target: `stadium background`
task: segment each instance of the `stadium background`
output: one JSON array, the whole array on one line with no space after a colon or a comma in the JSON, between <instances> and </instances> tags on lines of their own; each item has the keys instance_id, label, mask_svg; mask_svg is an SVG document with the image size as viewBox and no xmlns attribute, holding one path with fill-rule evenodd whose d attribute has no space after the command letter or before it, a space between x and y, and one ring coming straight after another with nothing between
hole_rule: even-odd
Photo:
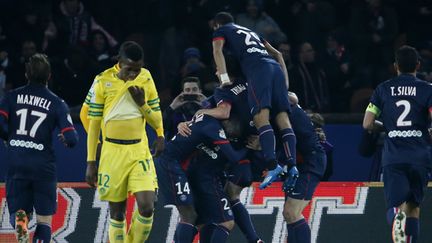
<instances>
[{"instance_id":1,"label":"stadium background","mask_svg":"<svg viewBox=\"0 0 432 243\"><path fill-rule=\"evenodd\" d=\"M394 49L404 44L414 45L421 53L423 66L418 75L428 81L432 81L432 0L267 0L254 2L261 14L260 23L274 30L266 38L284 53L294 90L299 82L295 75L303 64L307 71L320 77L321 82L308 90L313 93L320 84L330 92L319 99L328 101L329 105L319 108L315 104L303 103L304 108L317 112L325 113L327 124L324 128L328 141L334 145L334 161L331 182L321 183L319 191L323 192L320 198L324 209L316 213L320 219L319 228L315 227L318 242L388 242L389 229L385 223L383 192L381 186L371 187L362 184L370 178L372 160L359 156L357 147L361 137L360 118L373 88L381 81L393 75L391 55ZM114 58L119 43L125 40L135 40L143 46L145 53L145 65L152 72L160 95L163 110L179 92L181 79L185 76L200 76L205 94L210 94L215 82L211 51L211 33L208 22L214 13L223 10L231 11L238 18L248 19L246 5L251 1L199 0L124 0L120 2L112 0L38 0L0 0L0 98L5 90L15 88L25 83L23 64L28 56L37 51L47 53L53 66L53 75L49 87L66 100L71 107L75 118L94 76L115 62ZM87 188L82 184L66 184L59 190L62 213L57 228L65 228L56 233L56 242L92 242L96 239L103 239L105 230L96 230L106 215L106 206L94 200L94 190ZM77 118L75 119L81 140L77 148L67 152L59 143L54 144L58 160L59 182L83 182L85 170L85 135ZM271 198L276 198L265 206L259 205L252 217L259 231L267 242L280 242L275 233L281 214L277 207L282 201L280 189L276 183L271 189L260 192ZM176 219L170 209L163 209L159 207L156 214L157 220L150 242L160 242L168 236L170 221ZM431 190L429 188L422 213L421 232L422 242L430 242L432 232L426 230L432 223L430 218L432 207ZM8 242L10 230L5 209L4 190L1 186L0 242ZM61 5L67 2L78 2L79 14L72 16ZM0 183L5 180L4 145L0 143ZM230 242L244 242L237 229L231 237ZM243 194L244 200L256 194L253 188ZM197 57L200 65L189 65L189 57ZM365 198L363 206L352 198ZM311 49L301 45L305 41L310 43ZM312 51L315 58L303 56ZM249 204L248 209L253 211L255 206ZM192 51L186 51L189 47L197 48Z\"/></svg>"}]
</instances>

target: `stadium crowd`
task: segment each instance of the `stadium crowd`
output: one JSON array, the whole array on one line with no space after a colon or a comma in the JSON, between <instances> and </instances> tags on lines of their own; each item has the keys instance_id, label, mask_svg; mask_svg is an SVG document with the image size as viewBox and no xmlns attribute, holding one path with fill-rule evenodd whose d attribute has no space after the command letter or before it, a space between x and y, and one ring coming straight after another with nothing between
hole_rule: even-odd
<instances>
[{"instance_id":1,"label":"stadium crowd","mask_svg":"<svg viewBox=\"0 0 432 243\"><path fill-rule=\"evenodd\" d=\"M297 93L304 108L317 112L363 112L370 96L378 83L394 75L392 61L394 49L406 43L416 47L421 54L422 66L418 76L432 82L432 34L427 25L432 22L432 2L425 0L294 0L287 1L273 0L249 0L237 1L217 0L183 1L125 0L119 5L117 1L107 0L82 1L78 0L48 0L38 1L22 0L14 1L2 0L0 6L0 97L4 91L21 86L26 82L24 75L24 63L35 52L47 53L54 69L50 87L72 107L81 105L95 75L114 64L119 43L128 40L136 41L144 48L145 66L151 70L161 98L162 109L166 109L181 90L181 79L192 75L200 79L203 95L211 95L218 82L211 53L211 19L217 11L229 11L234 14L237 23L257 32L283 53L290 78L290 90Z\"/></svg>"}]
</instances>

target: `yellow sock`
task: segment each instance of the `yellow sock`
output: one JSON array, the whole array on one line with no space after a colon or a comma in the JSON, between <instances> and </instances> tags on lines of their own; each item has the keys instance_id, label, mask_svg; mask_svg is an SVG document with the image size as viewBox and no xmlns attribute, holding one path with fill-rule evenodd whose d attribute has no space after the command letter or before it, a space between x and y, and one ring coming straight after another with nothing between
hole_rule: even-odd
<instances>
[{"instance_id":1,"label":"yellow sock","mask_svg":"<svg viewBox=\"0 0 432 243\"><path fill-rule=\"evenodd\" d=\"M148 238L150 234L152 227L153 219L153 215L150 217L145 217L140 215L138 211L139 210L135 210L133 214L131 225L127 236L127 242L130 243L141 243L145 242Z\"/></svg>"},{"instance_id":2,"label":"yellow sock","mask_svg":"<svg viewBox=\"0 0 432 243\"><path fill-rule=\"evenodd\" d=\"M113 220L115 219L110 219L109 226L109 242L112 243L121 243L125 242L126 230L126 222L125 220L121 221Z\"/></svg>"}]
</instances>

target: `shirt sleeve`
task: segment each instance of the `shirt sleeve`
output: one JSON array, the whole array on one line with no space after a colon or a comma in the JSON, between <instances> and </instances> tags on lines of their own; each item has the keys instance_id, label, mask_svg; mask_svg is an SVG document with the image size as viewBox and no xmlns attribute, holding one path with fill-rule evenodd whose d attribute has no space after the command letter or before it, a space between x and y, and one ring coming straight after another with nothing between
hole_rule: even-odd
<instances>
[{"instance_id":1,"label":"shirt sleeve","mask_svg":"<svg viewBox=\"0 0 432 243\"><path fill-rule=\"evenodd\" d=\"M78 141L78 136L74 126L73 123L72 119L70 115L68 105L63 101L62 100L57 110L57 121L58 121L57 125L59 128L64 138L64 142L70 147L73 147Z\"/></svg>"},{"instance_id":2,"label":"shirt sleeve","mask_svg":"<svg viewBox=\"0 0 432 243\"><path fill-rule=\"evenodd\" d=\"M225 40L225 35L222 27L220 28L219 28L215 31L213 33L213 41L220 40Z\"/></svg>"},{"instance_id":3,"label":"shirt sleeve","mask_svg":"<svg viewBox=\"0 0 432 243\"><path fill-rule=\"evenodd\" d=\"M207 136L211 139L212 143L219 146L221 151L224 155L229 161L229 162L233 164L236 163L245 163L250 161L242 159L245 158L246 154L246 150L242 150L238 151L234 150L234 149L229 141L227 140L224 129L222 127L217 121L213 122L209 122L209 124L205 126L203 130L205 131Z\"/></svg>"},{"instance_id":4,"label":"shirt sleeve","mask_svg":"<svg viewBox=\"0 0 432 243\"><path fill-rule=\"evenodd\" d=\"M366 110L367 111L372 112L377 117L381 114L382 108L381 89L379 85L374 92L370 100L370 102Z\"/></svg>"},{"instance_id":5,"label":"shirt sleeve","mask_svg":"<svg viewBox=\"0 0 432 243\"><path fill-rule=\"evenodd\" d=\"M90 90L89 93L91 92L90 99L88 115L88 119L93 120L101 120L103 115L104 105L105 102L103 92L104 92L102 82L100 81L96 81Z\"/></svg>"},{"instance_id":6,"label":"shirt sleeve","mask_svg":"<svg viewBox=\"0 0 432 243\"><path fill-rule=\"evenodd\" d=\"M234 103L233 102L233 98L231 93L228 89L224 88L217 88L214 93L214 98L216 105L217 106L222 103L226 102L230 104Z\"/></svg>"},{"instance_id":7,"label":"shirt sleeve","mask_svg":"<svg viewBox=\"0 0 432 243\"><path fill-rule=\"evenodd\" d=\"M143 108L144 108L144 116L146 120L150 125L156 132L158 137L159 136L164 136L164 132L162 115L160 105L160 100L155 86L154 81L149 71L148 74L148 79L149 79L147 83L148 87L146 97L147 95L147 99L146 103Z\"/></svg>"}]
</instances>

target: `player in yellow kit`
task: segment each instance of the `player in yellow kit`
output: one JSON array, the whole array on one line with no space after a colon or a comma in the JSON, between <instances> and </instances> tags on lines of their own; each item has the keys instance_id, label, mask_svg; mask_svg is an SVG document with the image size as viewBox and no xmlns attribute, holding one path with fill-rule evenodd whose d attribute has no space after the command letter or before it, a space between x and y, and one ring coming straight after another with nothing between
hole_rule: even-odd
<instances>
[{"instance_id":1,"label":"player in yellow kit","mask_svg":"<svg viewBox=\"0 0 432 243\"><path fill-rule=\"evenodd\" d=\"M149 71L143 68L143 50L136 42L124 42L120 48L119 55L119 63L115 66L98 75L91 90L88 114L89 120L87 146L88 153L87 158L88 164L86 174L86 181L93 186L97 185L100 199L109 202L110 214L109 237L110 242L145 242L150 233L152 225L156 183L155 178L155 172L152 157L148 148L147 138L145 134L145 126L146 120L155 129L158 135L159 151L163 144L163 129L159 101L153 80ZM130 229L126 237L126 226L125 217L126 203L128 192L135 194L138 210L134 212ZM101 154L98 171L96 164L96 150L101 129L103 130L103 140Z\"/></svg>"}]
</instances>

